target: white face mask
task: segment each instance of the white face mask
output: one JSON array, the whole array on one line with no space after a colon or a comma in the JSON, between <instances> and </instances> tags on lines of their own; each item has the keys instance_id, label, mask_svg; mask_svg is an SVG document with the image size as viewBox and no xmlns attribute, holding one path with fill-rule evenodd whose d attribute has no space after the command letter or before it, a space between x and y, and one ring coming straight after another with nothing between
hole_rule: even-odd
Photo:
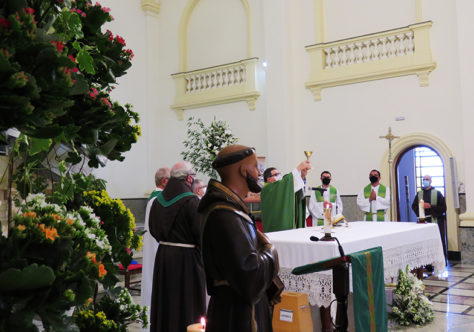
<instances>
[{"instance_id":1,"label":"white face mask","mask_svg":"<svg viewBox=\"0 0 474 332\"><path fill-rule=\"evenodd\" d=\"M275 180L278 181L282 180L282 175L281 174L277 174L279 175L275 176Z\"/></svg>"}]
</instances>

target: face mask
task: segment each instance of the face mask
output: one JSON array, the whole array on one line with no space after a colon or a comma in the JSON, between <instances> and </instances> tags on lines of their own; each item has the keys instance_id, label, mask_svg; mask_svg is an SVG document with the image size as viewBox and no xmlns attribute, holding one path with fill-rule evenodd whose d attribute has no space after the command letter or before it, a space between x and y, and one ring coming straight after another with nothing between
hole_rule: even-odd
<instances>
[{"instance_id":1,"label":"face mask","mask_svg":"<svg viewBox=\"0 0 474 332\"><path fill-rule=\"evenodd\" d=\"M282 180L282 175L281 174L277 174L279 175L275 176L275 181L279 181Z\"/></svg>"},{"instance_id":2,"label":"face mask","mask_svg":"<svg viewBox=\"0 0 474 332\"><path fill-rule=\"evenodd\" d=\"M322 179L322 183L325 185L329 185L329 184L331 181L331 179L326 177Z\"/></svg>"},{"instance_id":3,"label":"face mask","mask_svg":"<svg viewBox=\"0 0 474 332\"><path fill-rule=\"evenodd\" d=\"M370 176L369 179L371 183L375 183L377 182L379 178L376 176Z\"/></svg>"},{"instance_id":4,"label":"face mask","mask_svg":"<svg viewBox=\"0 0 474 332\"><path fill-rule=\"evenodd\" d=\"M260 193L262 189L261 185L258 183L257 179L254 178L248 174L247 175L246 180L249 190L253 193Z\"/></svg>"},{"instance_id":5,"label":"face mask","mask_svg":"<svg viewBox=\"0 0 474 332\"><path fill-rule=\"evenodd\" d=\"M423 180L423 187L426 188L430 186L430 182L427 180Z\"/></svg>"}]
</instances>

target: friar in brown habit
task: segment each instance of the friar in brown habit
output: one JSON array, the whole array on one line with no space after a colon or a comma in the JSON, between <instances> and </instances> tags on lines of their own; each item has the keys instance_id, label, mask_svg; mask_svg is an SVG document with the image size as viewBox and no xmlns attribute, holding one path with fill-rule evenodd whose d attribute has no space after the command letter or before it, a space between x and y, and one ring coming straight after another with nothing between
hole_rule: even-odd
<instances>
[{"instance_id":1,"label":"friar in brown habit","mask_svg":"<svg viewBox=\"0 0 474 332\"><path fill-rule=\"evenodd\" d=\"M203 215L202 251L210 300L207 315L206 332L265 332L272 331L272 309L266 294L279 270L276 251L265 235L257 230L253 221L249 216L249 212L243 200L249 191L258 192L262 189L257 182L259 172L255 149L233 144L220 151L213 163L223 182L210 179L206 193L199 204L198 211Z\"/></svg>"},{"instance_id":2,"label":"friar in brown habit","mask_svg":"<svg viewBox=\"0 0 474 332\"><path fill-rule=\"evenodd\" d=\"M164 190L158 194L150 209L149 226L151 234L159 243L154 266L152 298L150 311L152 332L185 332L188 325L199 322L200 317L205 315L205 277L200 250L200 232L201 226L197 208L200 199L191 192L191 186L194 180L195 173L190 162L179 162L172 167L170 174L170 178Z\"/></svg>"}]
</instances>

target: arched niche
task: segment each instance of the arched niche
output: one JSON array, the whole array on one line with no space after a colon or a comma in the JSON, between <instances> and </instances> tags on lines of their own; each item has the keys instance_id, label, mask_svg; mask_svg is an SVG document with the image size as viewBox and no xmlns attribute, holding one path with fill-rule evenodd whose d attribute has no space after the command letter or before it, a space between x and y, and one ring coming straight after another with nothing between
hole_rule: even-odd
<instances>
[{"instance_id":1,"label":"arched niche","mask_svg":"<svg viewBox=\"0 0 474 332\"><path fill-rule=\"evenodd\" d=\"M188 40L188 29L191 16L196 7L200 0L189 0L185 7L182 14L179 26L179 70L181 72L185 72L189 70L188 65L188 49L189 45ZM248 0L240 0L240 1L244 8L246 17L247 52L246 50L247 59L252 57L252 49L251 26L251 17L250 8ZM234 59L237 60L242 60L240 59Z\"/></svg>"},{"instance_id":2,"label":"arched niche","mask_svg":"<svg viewBox=\"0 0 474 332\"><path fill-rule=\"evenodd\" d=\"M457 174L451 170L451 166L450 158L453 158L453 154L447 145L440 139L432 135L425 133L412 133L395 140L392 143L392 153L393 165L396 165L398 161L408 149L422 145L427 146L435 150L439 155L443 162L445 170L445 196L447 208L446 215L447 224L448 250L453 251L459 251L458 236L458 215L454 207L453 194L454 189L453 187L452 174ZM380 168L383 177L388 184L389 174L388 157L389 151L387 149L382 160ZM393 207L397 205L397 195L392 192ZM394 183L396 169L392 166L392 182ZM392 191L393 184L390 185Z\"/></svg>"}]
</instances>

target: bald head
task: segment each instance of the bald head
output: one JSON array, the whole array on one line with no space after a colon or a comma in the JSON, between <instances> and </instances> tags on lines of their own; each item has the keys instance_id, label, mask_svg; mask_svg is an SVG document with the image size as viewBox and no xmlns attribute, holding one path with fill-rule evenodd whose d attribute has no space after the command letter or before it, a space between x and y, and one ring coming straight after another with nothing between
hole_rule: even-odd
<instances>
[{"instance_id":1,"label":"bald head","mask_svg":"<svg viewBox=\"0 0 474 332\"><path fill-rule=\"evenodd\" d=\"M159 168L155 174L155 181L156 187L163 189L166 185L167 182L170 177L170 169L168 168Z\"/></svg>"},{"instance_id":2,"label":"bald head","mask_svg":"<svg viewBox=\"0 0 474 332\"><path fill-rule=\"evenodd\" d=\"M230 145L221 150L216 157L213 163L213 167L217 170L222 180L222 183L234 190L242 199L249 193L249 184L252 191L256 190L255 186L251 185L256 184L260 173L256 156L254 149L241 145Z\"/></svg>"},{"instance_id":3,"label":"bald head","mask_svg":"<svg viewBox=\"0 0 474 332\"><path fill-rule=\"evenodd\" d=\"M254 151L251 151L249 147L241 145L229 145L221 150L217 155L213 163L214 168L215 168L223 180L229 173L235 172L236 169L240 168L241 165L248 161L252 155L255 156Z\"/></svg>"},{"instance_id":4,"label":"bald head","mask_svg":"<svg viewBox=\"0 0 474 332\"><path fill-rule=\"evenodd\" d=\"M181 161L173 165L173 166L170 173L172 179L173 178L183 178L189 175L196 175L192 173L194 173L192 164L186 161Z\"/></svg>"}]
</instances>

